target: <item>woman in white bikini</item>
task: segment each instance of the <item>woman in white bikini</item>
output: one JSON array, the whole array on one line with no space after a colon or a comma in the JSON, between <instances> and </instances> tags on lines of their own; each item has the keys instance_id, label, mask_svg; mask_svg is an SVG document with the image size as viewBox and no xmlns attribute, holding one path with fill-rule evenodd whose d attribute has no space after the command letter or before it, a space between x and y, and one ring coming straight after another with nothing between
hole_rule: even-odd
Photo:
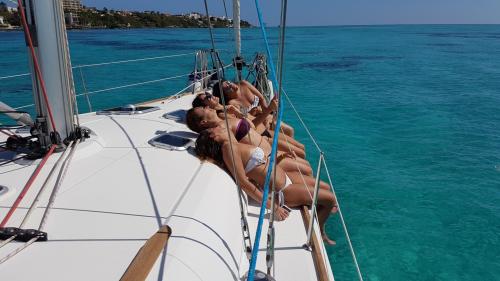
<instances>
[{"instance_id":1,"label":"woman in white bikini","mask_svg":"<svg viewBox=\"0 0 500 281\"><path fill-rule=\"evenodd\" d=\"M268 158L262 149L255 146L242 143L238 143L233 135L228 136L227 132L224 128L218 127L202 131L196 141L195 153L203 160L210 160L230 173L233 177L238 179L241 187L250 197L258 202L262 202L263 199L261 190L256 187L252 182L263 188L269 163ZM297 207L312 204L311 194L314 192L313 187L308 187L303 184L292 183L283 170L277 164L276 169L276 186L278 193L278 205L275 210L276 217L279 221L287 218L289 214L287 210L281 206ZM326 234L324 226L331 212L336 211L336 201L332 191L320 188L318 194L318 203L317 208L319 224L324 241L329 244L336 244ZM234 168L231 157L230 142L232 142L234 161ZM267 202L267 208L270 208L270 202Z\"/></svg>"}]
</instances>

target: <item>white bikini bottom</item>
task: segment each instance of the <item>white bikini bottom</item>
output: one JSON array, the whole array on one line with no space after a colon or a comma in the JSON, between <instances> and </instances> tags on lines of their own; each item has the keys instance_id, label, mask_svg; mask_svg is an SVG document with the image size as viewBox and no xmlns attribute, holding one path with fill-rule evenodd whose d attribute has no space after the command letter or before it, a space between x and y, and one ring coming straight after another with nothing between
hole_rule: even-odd
<instances>
[{"instance_id":1,"label":"white bikini bottom","mask_svg":"<svg viewBox=\"0 0 500 281\"><path fill-rule=\"evenodd\" d=\"M278 198L279 206L282 207L285 205L285 199L283 191L290 185L292 184L292 182L290 178L286 175L286 181L285 185L277 194Z\"/></svg>"}]
</instances>

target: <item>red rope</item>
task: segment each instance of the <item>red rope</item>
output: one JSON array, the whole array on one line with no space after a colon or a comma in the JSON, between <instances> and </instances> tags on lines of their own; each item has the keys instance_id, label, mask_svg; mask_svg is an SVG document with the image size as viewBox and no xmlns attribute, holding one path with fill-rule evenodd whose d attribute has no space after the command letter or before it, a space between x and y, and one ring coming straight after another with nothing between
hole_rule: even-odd
<instances>
[{"instance_id":1,"label":"red rope","mask_svg":"<svg viewBox=\"0 0 500 281\"><path fill-rule=\"evenodd\" d=\"M14 212L17 208L28 191L48 159L54 151L56 147L56 145L52 145L47 153L37 167L34 172L31 176L21 192L14 203L11 207L6 215L0 224L0 227L4 227Z\"/></svg>"},{"instance_id":2,"label":"red rope","mask_svg":"<svg viewBox=\"0 0 500 281\"><path fill-rule=\"evenodd\" d=\"M21 0L18 0L18 9L20 12L22 22L25 34L28 42L31 55L35 69L36 73L39 78L42 91L44 100L47 106L47 109L51 123L53 131L54 133L56 130L56 125L54 121L52 111L50 105L48 101L48 96L47 96L45 83L40 69L38 60L35 54L34 46L32 41L31 34L29 30L23 5Z\"/></svg>"}]
</instances>

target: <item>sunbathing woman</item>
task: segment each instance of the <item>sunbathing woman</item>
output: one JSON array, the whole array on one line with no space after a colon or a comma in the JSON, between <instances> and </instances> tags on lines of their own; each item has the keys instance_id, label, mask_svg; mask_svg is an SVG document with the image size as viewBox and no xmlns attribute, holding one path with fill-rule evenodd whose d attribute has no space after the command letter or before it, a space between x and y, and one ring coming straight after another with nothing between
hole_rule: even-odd
<instances>
[{"instance_id":1,"label":"sunbathing woman","mask_svg":"<svg viewBox=\"0 0 500 281\"><path fill-rule=\"evenodd\" d=\"M251 197L259 202L262 202L262 192L255 187L248 179L254 182L261 188L264 184L269 163L268 158L261 148L255 146L237 142L233 135L228 136L227 131L220 127L202 131L196 141L195 152L202 159L208 159L213 161L218 165L226 169L234 177L238 179L243 190ZM279 205L276 209L277 219L283 219L289 215L282 206L296 207L312 204L311 194L314 192L313 188L308 188L302 184L294 184L280 167L276 165L276 181L275 185L278 193L277 197ZM329 244L335 244L334 240L330 240L326 234L324 227L326 221L329 216L331 211L336 205L336 201L332 192L323 189L319 189L318 194L317 209L318 219L322 236L325 242ZM234 167L231 159L230 142L233 142ZM269 209L269 201L267 204Z\"/></svg>"},{"instance_id":2,"label":"sunbathing woman","mask_svg":"<svg viewBox=\"0 0 500 281\"><path fill-rule=\"evenodd\" d=\"M274 131L268 129L268 123L266 126L266 119L270 113L276 105L276 101L272 100L270 105L263 111L258 107L259 113L255 116L247 115L247 117L250 117L255 128L254 129L262 135L271 138L274 136ZM223 105L219 103L220 99L217 97L209 93L201 93L196 96L192 103L192 107L207 106L216 110L223 119ZM300 148L301 150L305 150L304 145L292 138L280 132L280 137L285 143L289 143L296 147ZM231 114L238 118L242 118L245 116L233 105L230 104L226 106L227 114Z\"/></svg>"},{"instance_id":3,"label":"sunbathing woman","mask_svg":"<svg viewBox=\"0 0 500 281\"><path fill-rule=\"evenodd\" d=\"M252 123L244 119L239 119L231 115L228 115L228 121L230 128L236 139L239 142L261 147L267 155L271 152L271 146L270 139L261 135L252 127ZM198 107L188 110L186 116L186 122L188 127L195 132L200 132L205 129L218 127L220 126L225 128L225 121L218 116L215 110L208 107ZM278 148L281 153L286 152L292 152L291 157L285 157L281 156L283 160L280 165L285 171L292 172L300 172L303 174L310 175L312 174L312 170L308 162L304 159L305 153L303 150L292 145L290 145L291 151L290 151L287 143L279 139ZM296 155L300 157L293 157Z\"/></svg>"},{"instance_id":4,"label":"sunbathing woman","mask_svg":"<svg viewBox=\"0 0 500 281\"><path fill-rule=\"evenodd\" d=\"M263 95L250 83L248 81L242 80L237 84L226 80L222 80L222 89L226 103L239 107L241 112L245 115L257 116L261 111L265 111L268 106ZM282 123L283 132L290 137L294 137L294 129L289 125ZM221 96L219 82L216 82L213 87L213 95L219 97ZM265 124L270 129L267 123L272 122L272 116Z\"/></svg>"}]
</instances>

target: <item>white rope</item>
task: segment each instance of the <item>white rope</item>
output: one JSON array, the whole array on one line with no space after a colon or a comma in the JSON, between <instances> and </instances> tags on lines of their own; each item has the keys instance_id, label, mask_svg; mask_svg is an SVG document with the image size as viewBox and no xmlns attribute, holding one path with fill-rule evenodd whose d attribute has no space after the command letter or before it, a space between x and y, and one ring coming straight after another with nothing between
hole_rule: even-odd
<instances>
[{"instance_id":1,"label":"white rope","mask_svg":"<svg viewBox=\"0 0 500 281\"><path fill-rule=\"evenodd\" d=\"M56 197L59 189L63 182L69 168L72 159L77 147L81 140L82 139L78 139L73 145L69 154L62 164L61 170L59 172L58 176L56 180L56 183L50 195L48 203L45 209L45 211L43 215L38 229L39 231L43 231L46 221Z\"/></svg>"},{"instance_id":2,"label":"white rope","mask_svg":"<svg viewBox=\"0 0 500 281\"><path fill-rule=\"evenodd\" d=\"M337 206L340 219L346 236L347 240L352 256L356 269L358 274L359 280L363 281L363 278L359 267L354 249L352 245L351 241L342 213L339 201L334 189L332 181L327 164L326 163L325 158L324 156L322 160L326 171L330 186L333 194L337 200Z\"/></svg>"},{"instance_id":3,"label":"white rope","mask_svg":"<svg viewBox=\"0 0 500 281\"><path fill-rule=\"evenodd\" d=\"M0 259L0 264L1 264L8 260L26 248L37 240L38 240L38 237L35 237L30 240L10 253L6 256L4 258Z\"/></svg>"},{"instance_id":4,"label":"white rope","mask_svg":"<svg viewBox=\"0 0 500 281\"><path fill-rule=\"evenodd\" d=\"M55 171L59 165L61 161L66 155L69 150L67 147L64 151L53 166L41 187L32 203L28 211L24 217L19 227L20 228L22 229L25 225L28 219L29 218L36 207L39 200L41 196L46 188L48 183L52 177ZM14 235L0 243L0 248L4 247L6 245L16 238L17 236L18 235ZM71 141L70 145L73 143Z\"/></svg>"},{"instance_id":5,"label":"white rope","mask_svg":"<svg viewBox=\"0 0 500 281\"><path fill-rule=\"evenodd\" d=\"M32 203L19 227L19 228L23 228L27 222L27 221L36 207L43 193L48 185L48 183L51 179L55 171L59 166L62 160L62 159L66 158L66 156L70 150L70 149L73 145L73 141L71 141L59 158L56 162L52 169L50 171L43 184Z\"/></svg>"},{"instance_id":6,"label":"white rope","mask_svg":"<svg viewBox=\"0 0 500 281\"><path fill-rule=\"evenodd\" d=\"M153 57L125 60L108 62L92 64L80 65L75 66L71 67L74 69L79 68L85 68L99 66L116 64L120 64L133 62L144 61L161 59L185 56L195 54L195 52L191 52L189 53L170 55ZM30 73L21 73L23 74L18 74L0 77L0 80L18 77L26 76L30 76L32 74Z\"/></svg>"},{"instance_id":7,"label":"white rope","mask_svg":"<svg viewBox=\"0 0 500 281\"><path fill-rule=\"evenodd\" d=\"M40 225L38 229L39 231L43 231L44 226L51 207L54 201L59 188L63 181L71 161L73 155L76 150L76 147L80 141L80 139L78 139L71 148L71 151L69 155L64 161L60 170L53 190L50 196L49 201L41 220ZM35 242L40 238L38 237L33 237L33 238L4 257L4 258L0 259L0 264L1 264L8 260ZM14 235L11 239L15 239Z\"/></svg>"}]
</instances>

